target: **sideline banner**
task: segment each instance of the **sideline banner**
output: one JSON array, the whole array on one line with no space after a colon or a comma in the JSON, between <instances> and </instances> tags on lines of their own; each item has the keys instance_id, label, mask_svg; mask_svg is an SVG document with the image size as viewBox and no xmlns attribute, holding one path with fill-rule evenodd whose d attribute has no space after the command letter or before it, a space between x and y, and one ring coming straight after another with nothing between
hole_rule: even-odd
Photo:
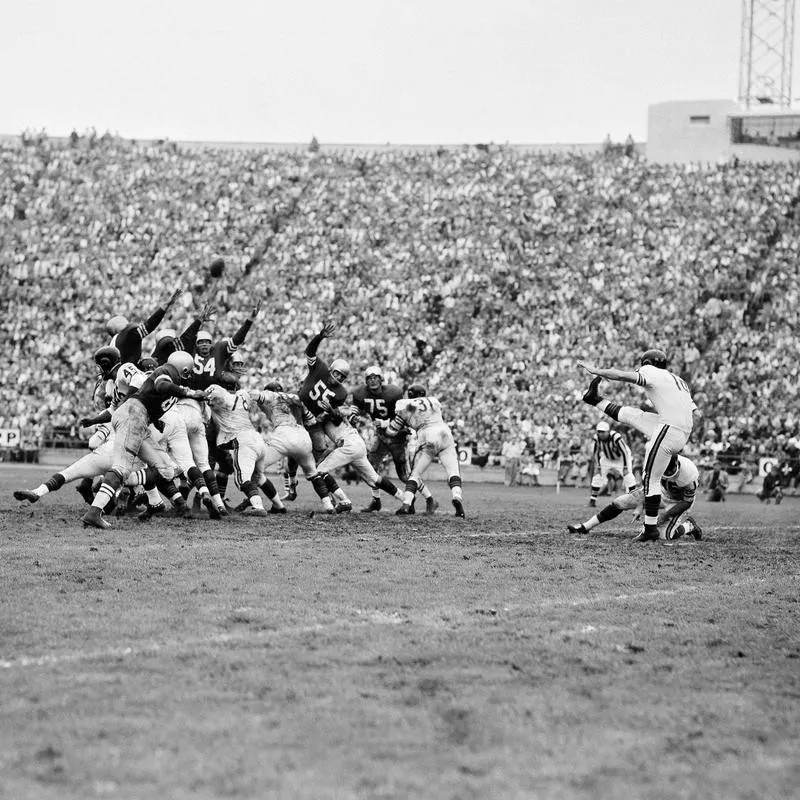
<instances>
[{"instance_id":1,"label":"sideline banner","mask_svg":"<svg viewBox=\"0 0 800 800\"><path fill-rule=\"evenodd\" d=\"M0 447L5 448L17 448L21 446L22 442L20 429L0 428Z\"/></svg>"}]
</instances>

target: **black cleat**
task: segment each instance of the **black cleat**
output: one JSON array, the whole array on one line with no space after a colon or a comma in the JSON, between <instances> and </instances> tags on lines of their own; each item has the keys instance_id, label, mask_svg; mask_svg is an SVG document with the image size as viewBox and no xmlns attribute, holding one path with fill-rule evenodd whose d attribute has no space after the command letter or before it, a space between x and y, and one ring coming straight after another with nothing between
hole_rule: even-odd
<instances>
[{"instance_id":1,"label":"black cleat","mask_svg":"<svg viewBox=\"0 0 800 800\"><path fill-rule=\"evenodd\" d=\"M251 507L249 500L249 498L246 498L238 504L233 510L239 513L243 513L247 509Z\"/></svg>"},{"instance_id":2,"label":"black cleat","mask_svg":"<svg viewBox=\"0 0 800 800\"><path fill-rule=\"evenodd\" d=\"M588 533L587 529L584 527L583 523L576 524L568 524L567 527L568 532L575 534L584 534Z\"/></svg>"},{"instance_id":3,"label":"black cleat","mask_svg":"<svg viewBox=\"0 0 800 800\"><path fill-rule=\"evenodd\" d=\"M426 499L426 508L425 512L427 515L431 515L435 514L436 510L438 509L439 505L438 501L432 496Z\"/></svg>"},{"instance_id":4,"label":"black cleat","mask_svg":"<svg viewBox=\"0 0 800 800\"><path fill-rule=\"evenodd\" d=\"M286 514L287 510L285 506L279 507L273 505L269 508L268 513L271 514Z\"/></svg>"},{"instance_id":5,"label":"black cleat","mask_svg":"<svg viewBox=\"0 0 800 800\"><path fill-rule=\"evenodd\" d=\"M207 495L202 497L202 502L205 506L208 512L209 518L215 520L220 520L223 516L211 497Z\"/></svg>"},{"instance_id":6,"label":"black cleat","mask_svg":"<svg viewBox=\"0 0 800 800\"><path fill-rule=\"evenodd\" d=\"M292 482L289 486L286 487L286 491L284 495L280 497L281 501L287 501L291 502L295 501L297 497L296 482Z\"/></svg>"},{"instance_id":7,"label":"black cleat","mask_svg":"<svg viewBox=\"0 0 800 800\"><path fill-rule=\"evenodd\" d=\"M657 541L659 538L659 534L657 528L653 529L648 529L648 526L645 526L644 530L639 534L633 538L632 542L638 542Z\"/></svg>"},{"instance_id":8,"label":"black cleat","mask_svg":"<svg viewBox=\"0 0 800 800\"><path fill-rule=\"evenodd\" d=\"M702 530L698 523L692 516L687 517L687 521L690 521L693 525L693 529L688 535L693 537L697 541L702 540Z\"/></svg>"},{"instance_id":9,"label":"black cleat","mask_svg":"<svg viewBox=\"0 0 800 800\"><path fill-rule=\"evenodd\" d=\"M15 490L13 493L14 498L19 501L27 501L30 503L36 503L40 499L38 495L34 492L29 490Z\"/></svg>"},{"instance_id":10,"label":"black cleat","mask_svg":"<svg viewBox=\"0 0 800 800\"><path fill-rule=\"evenodd\" d=\"M143 523L149 521L152 517L165 514L166 512L166 506L163 502L153 505L148 505L145 510L139 513L137 519Z\"/></svg>"},{"instance_id":11,"label":"black cleat","mask_svg":"<svg viewBox=\"0 0 800 800\"><path fill-rule=\"evenodd\" d=\"M585 403L595 406L603 399L598 392L598 388L602 380L603 379L597 375L590 383L588 388L582 398Z\"/></svg>"},{"instance_id":12,"label":"black cleat","mask_svg":"<svg viewBox=\"0 0 800 800\"><path fill-rule=\"evenodd\" d=\"M369 505L359 510L363 513L377 512L381 510L382 506L380 498L373 497Z\"/></svg>"},{"instance_id":13,"label":"black cleat","mask_svg":"<svg viewBox=\"0 0 800 800\"><path fill-rule=\"evenodd\" d=\"M462 501L454 498L452 501L452 503L455 509L455 517L465 518L465 514Z\"/></svg>"},{"instance_id":14,"label":"black cleat","mask_svg":"<svg viewBox=\"0 0 800 800\"><path fill-rule=\"evenodd\" d=\"M411 511L411 506L403 504L396 510L395 515L410 515L414 512Z\"/></svg>"},{"instance_id":15,"label":"black cleat","mask_svg":"<svg viewBox=\"0 0 800 800\"><path fill-rule=\"evenodd\" d=\"M335 510L337 514L344 513L349 513L352 511L353 507L351 502L341 502L336 505Z\"/></svg>"}]
</instances>

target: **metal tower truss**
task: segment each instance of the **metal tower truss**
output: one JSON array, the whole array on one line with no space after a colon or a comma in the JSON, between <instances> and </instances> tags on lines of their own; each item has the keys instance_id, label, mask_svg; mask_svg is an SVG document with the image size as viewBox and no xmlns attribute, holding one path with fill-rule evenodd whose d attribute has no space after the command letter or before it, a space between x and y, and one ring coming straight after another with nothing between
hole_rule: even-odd
<instances>
[{"instance_id":1,"label":"metal tower truss","mask_svg":"<svg viewBox=\"0 0 800 800\"><path fill-rule=\"evenodd\" d=\"M792 98L792 81L795 5L795 0L742 0L739 100L747 109L756 104L771 104L783 108L790 107Z\"/></svg>"}]
</instances>

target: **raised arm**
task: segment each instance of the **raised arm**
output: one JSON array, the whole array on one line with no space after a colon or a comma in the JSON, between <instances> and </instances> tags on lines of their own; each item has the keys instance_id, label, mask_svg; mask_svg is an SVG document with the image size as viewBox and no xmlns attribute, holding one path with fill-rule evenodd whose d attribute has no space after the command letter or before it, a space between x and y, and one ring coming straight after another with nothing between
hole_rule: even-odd
<instances>
[{"instance_id":1,"label":"raised arm","mask_svg":"<svg viewBox=\"0 0 800 800\"><path fill-rule=\"evenodd\" d=\"M579 360L576 365L590 374L609 380L634 384L638 383L638 373L634 371L625 371L614 368L603 369Z\"/></svg>"}]
</instances>

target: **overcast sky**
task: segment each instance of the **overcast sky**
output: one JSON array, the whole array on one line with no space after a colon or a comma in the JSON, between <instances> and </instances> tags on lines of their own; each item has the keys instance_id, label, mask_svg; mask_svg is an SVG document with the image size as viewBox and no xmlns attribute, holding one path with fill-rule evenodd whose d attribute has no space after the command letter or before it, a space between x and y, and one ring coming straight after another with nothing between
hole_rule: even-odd
<instances>
[{"instance_id":1,"label":"overcast sky","mask_svg":"<svg viewBox=\"0 0 800 800\"><path fill-rule=\"evenodd\" d=\"M646 140L647 105L665 100L737 97L741 2L735 0L284 0L7 0L0 17L0 134L44 128L54 136L94 128L128 137L269 142L307 142L314 134L322 143L598 142L605 138Z\"/></svg>"}]
</instances>

